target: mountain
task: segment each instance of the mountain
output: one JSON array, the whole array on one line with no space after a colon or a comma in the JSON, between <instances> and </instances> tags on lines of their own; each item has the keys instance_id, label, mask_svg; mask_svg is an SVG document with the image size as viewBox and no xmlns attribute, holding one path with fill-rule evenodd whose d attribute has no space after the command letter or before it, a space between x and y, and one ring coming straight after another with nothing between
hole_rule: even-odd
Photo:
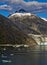
<instances>
[{"instance_id":1,"label":"mountain","mask_svg":"<svg viewBox=\"0 0 47 65\"><path fill-rule=\"evenodd\" d=\"M32 35L47 35L47 21L44 20L39 17L34 15L35 14L27 13L15 13L13 14L8 17L6 17L2 15L0 15L0 44L27 44L32 45L32 46L37 44L36 40L34 39Z\"/></svg>"},{"instance_id":2,"label":"mountain","mask_svg":"<svg viewBox=\"0 0 47 65\"><path fill-rule=\"evenodd\" d=\"M9 20L11 19L4 17L6 16L0 15L0 44L28 44L34 45L35 44L36 46L36 43L34 39L29 37L25 32L24 34L24 31L19 27L19 23L18 22L20 21L17 21L17 23L14 22L14 20ZM22 25L21 24L21 26L22 26ZM32 43L33 43L34 44L32 44Z\"/></svg>"},{"instance_id":3,"label":"mountain","mask_svg":"<svg viewBox=\"0 0 47 65\"><path fill-rule=\"evenodd\" d=\"M42 34L43 35L47 35L47 22L39 17L34 15L35 14L27 13L16 13L12 14L10 17L9 15L9 19L13 21L22 31L28 35L30 34L41 35Z\"/></svg>"},{"instance_id":4,"label":"mountain","mask_svg":"<svg viewBox=\"0 0 47 65\"><path fill-rule=\"evenodd\" d=\"M19 13L17 12L21 13L25 13L27 11L25 10L21 8L21 9L18 10L14 13Z\"/></svg>"}]
</instances>

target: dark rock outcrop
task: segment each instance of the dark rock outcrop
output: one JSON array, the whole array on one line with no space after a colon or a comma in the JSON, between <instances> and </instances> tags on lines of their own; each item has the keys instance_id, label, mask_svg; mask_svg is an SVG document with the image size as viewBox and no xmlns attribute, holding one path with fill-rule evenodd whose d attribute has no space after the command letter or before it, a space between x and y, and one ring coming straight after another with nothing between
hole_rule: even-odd
<instances>
[{"instance_id":1,"label":"dark rock outcrop","mask_svg":"<svg viewBox=\"0 0 47 65\"><path fill-rule=\"evenodd\" d=\"M22 9L20 9L14 13L19 13L17 12L21 13L25 13L26 11L25 10L21 8Z\"/></svg>"}]
</instances>

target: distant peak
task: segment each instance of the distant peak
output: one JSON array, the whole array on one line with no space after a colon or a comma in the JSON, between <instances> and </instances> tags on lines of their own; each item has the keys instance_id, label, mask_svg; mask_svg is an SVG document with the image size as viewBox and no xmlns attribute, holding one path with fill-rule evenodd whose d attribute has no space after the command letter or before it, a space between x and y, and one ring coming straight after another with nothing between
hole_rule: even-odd
<instances>
[{"instance_id":1,"label":"distant peak","mask_svg":"<svg viewBox=\"0 0 47 65\"><path fill-rule=\"evenodd\" d=\"M22 9L17 10L15 13L19 12L20 13L25 13L27 11L25 10L21 8Z\"/></svg>"}]
</instances>

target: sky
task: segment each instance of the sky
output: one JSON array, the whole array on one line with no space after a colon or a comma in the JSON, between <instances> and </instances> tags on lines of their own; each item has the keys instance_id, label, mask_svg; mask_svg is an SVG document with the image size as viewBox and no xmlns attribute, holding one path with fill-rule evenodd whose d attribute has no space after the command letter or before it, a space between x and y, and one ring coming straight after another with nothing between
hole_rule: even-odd
<instances>
[{"instance_id":1,"label":"sky","mask_svg":"<svg viewBox=\"0 0 47 65\"><path fill-rule=\"evenodd\" d=\"M44 2L47 2L47 0L23 0L27 2L32 1Z\"/></svg>"},{"instance_id":2,"label":"sky","mask_svg":"<svg viewBox=\"0 0 47 65\"><path fill-rule=\"evenodd\" d=\"M0 14L1 14L7 17L10 13L11 14L15 13L15 11L17 11L22 8L22 9L26 10L26 12L32 13L40 17L45 18L47 19L47 0L0 0Z\"/></svg>"}]
</instances>

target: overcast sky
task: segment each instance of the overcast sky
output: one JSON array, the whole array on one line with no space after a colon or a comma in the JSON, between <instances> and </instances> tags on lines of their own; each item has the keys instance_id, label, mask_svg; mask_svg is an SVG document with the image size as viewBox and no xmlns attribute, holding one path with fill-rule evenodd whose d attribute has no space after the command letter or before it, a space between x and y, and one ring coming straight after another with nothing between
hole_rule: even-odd
<instances>
[{"instance_id":1,"label":"overcast sky","mask_svg":"<svg viewBox=\"0 0 47 65\"><path fill-rule=\"evenodd\" d=\"M22 8L23 9L24 9L28 12L36 14L38 16L45 18L47 18L47 0L0 0L0 14L4 14L2 15L7 16L10 14L12 14L16 11Z\"/></svg>"}]
</instances>

